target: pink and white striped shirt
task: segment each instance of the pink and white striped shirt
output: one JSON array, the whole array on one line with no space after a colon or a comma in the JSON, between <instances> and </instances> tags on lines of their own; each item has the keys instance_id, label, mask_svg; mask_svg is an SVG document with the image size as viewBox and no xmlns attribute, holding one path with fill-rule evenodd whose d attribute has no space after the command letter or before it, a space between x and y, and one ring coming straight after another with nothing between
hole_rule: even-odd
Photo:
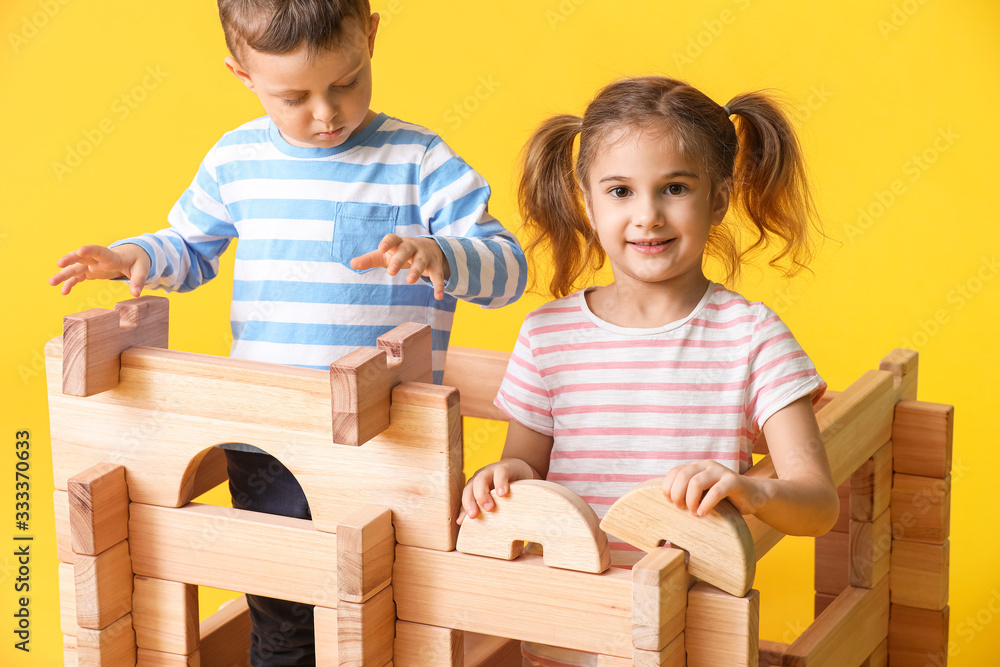
<instances>
[{"instance_id":1,"label":"pink and white striped shirt","mask_svg":"<svg viewBox=\"0 0 1000 667\"><path fill-rule=\"evenodd\" d=\"M525 318L495 404L514 420L538 432L554 436L548 479L561 483L583 497L601 518L614 502L637 483L662 475L674 466L697 460L713 459L740 473L750 468L753 443L765 421L777 411L806 394L818 401L826 387L811 361L778 315L761 303L751 302L713 282L690 315L665 326L651 329L622 328L603 321L590 311L583 290L546 304ZM611 548L628 549L628 545L614 542Z\"/></svg>"}]
</instances>

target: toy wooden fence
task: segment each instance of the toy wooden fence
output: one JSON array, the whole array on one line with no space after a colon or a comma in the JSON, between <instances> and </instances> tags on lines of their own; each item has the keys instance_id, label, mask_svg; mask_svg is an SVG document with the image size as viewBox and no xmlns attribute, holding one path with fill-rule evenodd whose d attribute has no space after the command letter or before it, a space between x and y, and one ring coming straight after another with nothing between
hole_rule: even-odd
<instances>
[{"instance_id":1,"label":"toy wooden fence","mask_svg":"<svg viewBox=\"0 0 1000 667\"><path fill-rule=\"evenodd\" d=\"M587 504L557 484L517 482L495 512L456 529L462 478L462 416L503 419L492 403L508 355L452 347L442 387L429 384L428 331L407 324L380 338L378 349L360 349L323 372L166 350L167 300L155 296L118 303L115 311L91 310L65 319L64 335L46 346L64 641L67 665L246 665L249 623L242 597L199 625L196 586L203 585L313 604L319 663L325 665L467 666L519 665L518 639L596 652L599 665L942 665L946 663L952 407L916 401L917 353L897 349L843 392L831 394L817 414L834 477L841 490L842 516L834 531L816 541L816 621L791 645L758 641L759 594L752 588L755 563L783 536L752 517L743 518L727 503L701 521L667 505L651 485L640 485L613 506L600 527L649 553L632 571L608 567L607 541ZM313 519L306 521L189 502L226 479L224 459L215 444L250 443L273 454L297 477L309 501ZM774 476L766 455L746 475ZM519 554L524 539L542 544L544 555Z\"/></svg>"}]
</instances>

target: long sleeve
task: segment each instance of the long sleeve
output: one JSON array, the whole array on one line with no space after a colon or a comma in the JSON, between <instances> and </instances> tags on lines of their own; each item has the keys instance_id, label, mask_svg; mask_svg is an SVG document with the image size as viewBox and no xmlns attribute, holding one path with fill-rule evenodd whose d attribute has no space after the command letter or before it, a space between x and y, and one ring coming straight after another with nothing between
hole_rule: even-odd
<instances>
[{"instance_id":1,"label":"long sleeve","mask_svg":"<svg viewBox=\"0 0 1000 667\"><path fill-rule=\"evenodd\" d=\"M218 274L220 256L238 232L222 200L212 161L214 148L201 165L192 183L168 213L169 228L118 241L112 247L127 243L136 244L143 248L151 258L151 267L146 282L146 287L159 287L169 291L190 291L214 278Z\"/></svg>"},{"instance_id":2,"label":"long sleeve","mask_svg":"<svg viewBox=\"0 0 1000 667\"><path fill-rule=\"evenodd\" d=\"M527 272L525 256L515 236L501 225L488 211L490 188L484 179L458 156L438 137L427 149L420 171L420 212L430 236L437 241L450 267L450 277L444 291L457 298L488 308L500 307L517 300L524 292Z\"/></svg>"}]
</instances>

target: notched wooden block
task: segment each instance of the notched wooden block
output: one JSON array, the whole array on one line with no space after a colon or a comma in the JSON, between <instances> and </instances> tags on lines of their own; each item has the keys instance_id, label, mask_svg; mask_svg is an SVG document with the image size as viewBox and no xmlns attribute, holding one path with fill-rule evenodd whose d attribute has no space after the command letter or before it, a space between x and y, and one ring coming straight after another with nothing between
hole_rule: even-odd
<instances>
[{"instance_id":1,"label":"notched wooden block","mask_svg":"<svg viewBox=\"0 0 1000 667\"><path fill-rule=\"evenodd\" d=\"M850 551L849 580L852 587L869 588L889 573L892 544L892 536L890 520L890 512L887 510L870 522L850 521Z\"/></svg>"},{"instance_id":2,"label":"notched wooden block","mask_svg":"<svg viewBox=\"0 0 1000 667\"><path fill-rule=\"evenodd\" d=\"M895 473L891 498L891 515L893 539L921 542L931 544L942 544L948 539L950 532L951 476L942 479Z\"/></svg>"},{"instance_id":3,"label":"notched wooden block","mask_svg":"<svg viewBox=\"0 0 1000 667\"><path fill-rule=\"evenodd\" d=\"M939 545L896 540L893 544L890 577L890 590L892 603L910 607L938 611L947 606L949 593L950 542Z\"/></svg>"},{"instance_id":4,"label":"notched wooden block","mask_svg":"<svg viewBox=\"0 0 1000 667\"><path fill-rule=\"evenodd\" d=\"M931 477L943 478L949 475L952 467L953 433L954 429L954 407L950 405L917 401L903 400L896 405L892 429L894 472Z\"/></svg>"},{"instance_id":5,"label":"notched wooden block","mask_svg":"<svg viewBox=\"0 0 1000 667\"><path fill-rule=\"evenodd\" d=\"M884 512L889 506L892 484L892 443L887 443L871 458L861 465L851 477L851 488L849 501L851 518L857 521L869 522Z\"/></svg>"},{"instance_id":6,"label":"notched wooden block","mask_svg":"<svg viewBox=\"0 0 1000 667\"><path fill-rule=\"evenodd\" d=\"M187 655L195 651L199 644L198 586L142 576L135 576L132 600L132 617L138 647L156 652Z\"/></svg>"},{"instance_id":7,"label":"notched wooden block","mask_svg":"<svg viewBox=\"0 0 1000 667\"><path fill-rule=\"evenodd\" d=\"M89 556L78 554L73 565L74 571L78 625L82 628L98 630L107 627L122 616L130 613L133 584L133 575L131 561L127 542L123 541L96 556ZM129 626L130 633L132 627L130 621Z\"/></svg>"},{"instance_id":8,"label":"notched wooden block","mask_svg":"<svg viewBox=\"0 0 1000 667\"><path fill-rule=\"evenodd\" d=\"M661 651L684 630L688 581L684 552L670 547L659 547L645 556L632 568L632 635L634 648L648 651Z\"/></svg>"},{"instance_id":9,"label":"notched wooden block","mask_svg":"<svg viewBox=\"0 0 1000 667\"><path fill-rule=\"evenodd\" d=\"M107 665L132 665L136 663L137 655L137 649L135 641L135 634L132 627L130 614L126 614L105 628L100 630L85 628L80 628L76 638L78 663L80 667L95 667Z\"/></svg>"},{"instance_id":10,"label":"notched wooden block","mask_svg":"<svg viewBox=\"0 0 1000 667\"><path fill-rule=\"evenodd\" d=\"M390 510L380 506L367 506L345 518L337 527L337 568L338 596L340 600L358 603L366 601L390 583L396 543Z\"/></svg>"},{"instance_id":11,"label":"notched wooden block","mask_svg":"<svg viewBox=\"0 0 1000 667\"><path fill-rule=\"evenodd\" d=\"M339 602L336 611L336 634L339 665L343 667L368 667L376 665L384 666L393 659L393 643L396 619L395 607L391 586L386 588L364 603Z\"/></svg>"},{"instance_id":12,"label":"notched wooden block","mask_svg":"<svg viewBox=\"0 0 1000 667\"><path fill-rule=\"evenodd\" d=\"M892 372L894 376L894 386L898 392L899 398L915 400L917 392L918 366L919 357L917 351L901 348L896 348L883 358L878 369Z\"/></svg>"},{"instance_id":13,"label":"notched wooden block","mask_svg":"<svg viewBox=\"0 0 1000 667\"><path fill-rule=\"evenodd\" d=\"M156 296L144 296L117 303L114 311L93 309L64 317L63 327L63 394L77 396L90 396L118 386L121 352L133 346L168 348L168 299Z\"/></svg>"},{"instance_id":14,"label":"notched wooden block","mask_svg":"<svg viewBox=\"0 0 1000 667\"><path fill-rule=\"evenodd\" d=\"M129 501L124 466L107 463L99 463L68 480L69 508L73 551L78 554L96 555L126 539L128 530L128 505Z\"/></svg>"},{"instance_id":15,"label":"notched wooden block","mask_svg":"<svg viewBox=\"0 0 1000 667\"><path fill-rule=\"evenodd\" d=\"M705 583L698 583L689 590L684 637L689 664L696 665L750 665L758 656L759 622L760 597L758 591L752 589L745 597L735 597Z\"/></svg>"},{"instance_id":16,"label":"notched wooden block","mask_svg":"<svg viewBox=\"0 0 1000 667\"><path fill-rule=\"evenodd\" d=\"M939 611L933 611L892 604L890 608L888 643L889 662L893 667L902 666L924 667L925 665L944 666L948 661L948 646L950 610L948 606Z\"/></svg>"}]
</instances>

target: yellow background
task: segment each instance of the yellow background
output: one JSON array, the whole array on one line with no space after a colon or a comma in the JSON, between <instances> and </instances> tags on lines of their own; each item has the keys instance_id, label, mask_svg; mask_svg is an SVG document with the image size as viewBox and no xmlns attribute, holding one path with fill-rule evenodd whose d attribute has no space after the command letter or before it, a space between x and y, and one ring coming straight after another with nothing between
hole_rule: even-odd
<instances>
[{"instance_id":1,"label":"yellow background","mask_svg":"<svg viewBox=\"0 0 1000 667\"><path fill-rule=\"evenodd\" d=\"M991 0L804 3L787 0L715 0L691 3L590 0L506 0L502 2L376 1L384 16L375 53L375 108L436 130L494 185L493 212L511 228L518 228L512 185L519 150L533 127L548 114L580 111L601 85L620 76L657 73L685 78L722 104L740 91L774 87L793 103L828 240L809 274L786 283L765 268L748 270L740 289L747 297L768 302L787 321L832 388L843 388L896 346L920 350L920 399L956 404L952 518L951 639L954 665L992 665L999 654L1000 532L995 496L998 351L1000 226L995 211L996 120L1000 111L1000 5ZM128 298L122 284L81 285L65 298L46 285L58 256L85 243L107 243L126 235L158 229L209 147L225 131L263 113L255 99L223 68L224 44L213 2L189 0L153 3L121 0L5 0L0 7L0 127L5 133L0 164L0 264L2 292L0 524L0 664L57 665L61 659L46 408L41 362L42 344L60 333L62 315ZM789 539L761 568L763 638L790 642L812 618L810 541ZM228 350L232 260L228 258L219 279L194 293L171 297L171 347L223 356ZM22 428L32 433L31 653L14 651L14 439ZM452 342L509 351L523 315L542 301L530 296L494 313L460 305ZM467 434L467 467L474 468L498 454L501 435L479 425ZM218 604L217 596L206 595L202 608Z\"/></svg>"}]
</instances>

